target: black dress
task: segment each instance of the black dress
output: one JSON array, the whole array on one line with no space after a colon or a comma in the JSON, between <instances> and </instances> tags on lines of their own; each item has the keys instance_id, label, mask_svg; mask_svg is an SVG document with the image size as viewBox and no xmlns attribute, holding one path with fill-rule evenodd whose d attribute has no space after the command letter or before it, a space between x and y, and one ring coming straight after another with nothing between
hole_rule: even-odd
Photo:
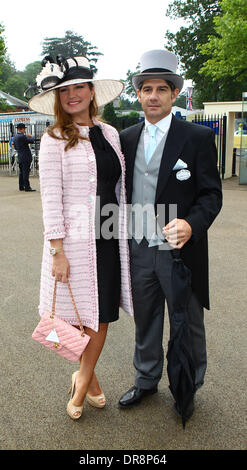
<instances>
[{"instance_id":1,"label":"black dress","mask_svg":"<svg viewBox=\"0 0 247 470\"><path fill-rule=\"evenodd\" d=\"M121 167L117 156L113 148L104 137L101 130L97 125L89 129L89 137L96 157L97 173L97 195L95 225L96 229L97 274L98 280L99 308L99 322L112 322L118 320L119 316L120 292L121 277L120 272L120 261L118 237L118 203L115 192L115 188L121 174ZM114 204L114 218L113 212L109 212L109 215L101 215L102 208L107 204ZM108 239L104 238L108 235Z\"/></svg>"}]
</instances>

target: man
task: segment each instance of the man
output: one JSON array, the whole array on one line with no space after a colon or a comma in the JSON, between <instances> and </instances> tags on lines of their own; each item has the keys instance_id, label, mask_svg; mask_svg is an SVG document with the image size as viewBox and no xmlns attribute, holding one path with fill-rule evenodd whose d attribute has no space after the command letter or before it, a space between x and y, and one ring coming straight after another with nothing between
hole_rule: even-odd
<instances>
[{"instance_id":1,"label":"man","mask_svg":"<svg viewBox=\"0 0 247 470\"><path fill-rule=\"evenodd\" d=\"M123 151L126 161L126 183L128 204L132 204L132 216L134 206L139 205L143 207L147 204L153 208L153 217L149 215L141 221L143 236L136 235L135 226L141 227L137 215L132 225L134 232L130 243L132 283L136 330L136 341L134 357L134 365L136 369L136 377L134 386L120 398L119 404L121 408L128 408L137 404L146 396L157 392L157 385L162 376L164 357L162 344L165 300L167 301L169 316L172 312L171 273L173 248L179 248L185 265L190 268L192 277L192 289L188 309L188 314L193 358L196 369L196 390L203 384L206 367L206 346L203 313L203 307L209 309L207 231L220 210L222 203L221 183L217 168L217 156L213 131L209 128L177 119L172 114L172 106L183 86L183 79L176 73L177 59L174 54L165 50L153 50L145 53L141 58L141 72L133 77L133 83L145 115L145 121L122 131L120 137ZM169 209L176 207L177 213L169 217ZM156 224L148 231L152 219L156 219ZM155 131L149 133L149 125ZM160 232L156 229L159 220ZM195 407L192 402L191 413Z\"/></svg>"},{"instance_id":2,"label":"man","mask_svg":"<svg viewBox=\"0 0 247 470\"><path fill-rule=\"evenodd\" d=\"M14 139L14 146L18 154L19 172L19 190L28 192L35 191L35 190L31 188L29 180L30 166L32 161L32 157L30 149L29 144L34 142L34 138L30 135L25 135L26 126L22 123L17 124L17 133Z\"/></svg>"}]
</instances>

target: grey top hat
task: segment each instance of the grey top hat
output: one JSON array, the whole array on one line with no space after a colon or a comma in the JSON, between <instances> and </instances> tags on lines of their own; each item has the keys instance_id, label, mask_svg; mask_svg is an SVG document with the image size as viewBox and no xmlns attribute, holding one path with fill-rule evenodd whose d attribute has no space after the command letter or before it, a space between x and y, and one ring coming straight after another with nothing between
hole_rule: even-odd
<instances>
[{"instance_id":1,"label":"grey top hat","mask_svg":"<svg viewBox=\"0 0 247 470\"><path fill-rule=\"evenodd\" d=\"M140 62L140 66L141 72L133 76L132 81L134 88L138 89L140 85L143 81L147 79L160 78L171 82L181 91L184 81L182 77L176 74L178 62L177 58L175 54L167 50L163 49L164 50L153 50L145 52L141 57Z\"/></svg>"}]
</instances>

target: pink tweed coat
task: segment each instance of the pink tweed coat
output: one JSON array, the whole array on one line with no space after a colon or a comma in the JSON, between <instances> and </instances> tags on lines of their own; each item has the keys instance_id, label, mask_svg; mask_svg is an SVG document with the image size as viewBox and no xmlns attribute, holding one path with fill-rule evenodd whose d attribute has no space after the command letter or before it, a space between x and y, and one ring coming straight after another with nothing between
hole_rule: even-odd
<instances>
[{"instance_id":1,"label":"pink tweed coat","mask_svg":"<svg viewBox=\"0 0 247 470\"><path fill-rule=\"evenodd\" d=\"M97 269L95 234L95 208L97 181L97 172L95 156L91 143L86 140L80 141L76 147L65 151L65 141L52 138L46 132L41 139L39 159L39 169L44 228L44 244L41 273L39 312L41 316L46 312L51 310L52 298L54 286L54 278L51 274L52 266L52 258L49 252L50 244L49 240L62 238L65 254L70 264L70 282L76 305L83 325L97 331L99 324ZM94 123L100 126L105 137L113 147L120 161L122 173L116 188L116 192L119 204L119 244L121 267L121 296L120 305L129 315L133 315L133 307L131 289L127 224L127 211L125 191L125 164L123 155L120 150L120 145L118 133L113 127L94 119ZM61 318L74 325L78 324L69 293L67 285L63 283L58 283L55 313ZM83 137L88 137L89 128L78 126Z\"/></svg>"}]
</instances>

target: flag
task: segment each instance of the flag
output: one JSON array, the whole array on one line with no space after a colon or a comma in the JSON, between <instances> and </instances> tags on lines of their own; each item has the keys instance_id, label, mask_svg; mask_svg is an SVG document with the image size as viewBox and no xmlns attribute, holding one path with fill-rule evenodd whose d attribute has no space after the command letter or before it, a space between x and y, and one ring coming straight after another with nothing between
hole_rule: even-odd
<instances>
[{"instance_id":1,"label":"flag","mask_svg":"<svg viewBox=\"0 0 247 470\"><path fill-rule=\"evenodd\" d=\"M188 87L187 90L187 110L192 111L192 97L193 89L192 87Z\"/></svg>"}]
</instances>

